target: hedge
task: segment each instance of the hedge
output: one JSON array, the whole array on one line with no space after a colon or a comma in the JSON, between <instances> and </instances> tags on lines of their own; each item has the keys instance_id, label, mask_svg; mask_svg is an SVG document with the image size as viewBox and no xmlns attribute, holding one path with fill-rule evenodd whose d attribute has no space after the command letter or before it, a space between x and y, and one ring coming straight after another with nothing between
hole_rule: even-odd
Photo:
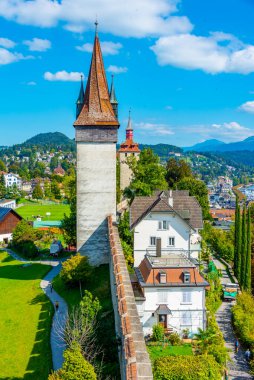
<instances>
[{"instance_id":1,"label":"hedge","mask_svg":"<svg viewBox=\"0 0 254 380\"><path fill-rule=\"evenodd\" d=\"M244 344L250 346L254 346L254 320L253 316L254 304L254 299L250 293L244 292L237 296L237 303L233 306L232 310L233 320L234 326L237 334Z\"/></svg>"},{"instance_id":2,"label":"hedge","mask_svg":"<svg viewBox=\"0 0 254 380\"><path fill-rule=\"evenodd\" d=\"M154 379L157 380L217 380L222 378L221 369L219 364L215 360L213 356L209 355L200 355L198 356L171 356L157 359L154 364Z\"/></svg>"}]
</instances>

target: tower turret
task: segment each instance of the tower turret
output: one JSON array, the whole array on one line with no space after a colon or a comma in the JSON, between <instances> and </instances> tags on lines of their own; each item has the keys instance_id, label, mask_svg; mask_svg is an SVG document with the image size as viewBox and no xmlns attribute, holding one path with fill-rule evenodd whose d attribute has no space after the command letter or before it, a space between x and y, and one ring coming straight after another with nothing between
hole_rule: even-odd
<instances>
[{"instance_id":1,"label":"tower turret","mask_svg":"<svg viewBox=\"0 0 254 380\"><path fill-rule=\"evenodd\" d=\"M78 98L76 102L76 117L77 119L82 109L84 102L84 92L83 79L83 75L81 75L81 81L80 90Z\"/></svg>"},{"instance_id":2,"label":"tower turret","mask_svg":"<svg viewBox=\"0 0 254 380\"><path fill-rule=\"evenodd\" d=\"M111 87L110 92L110 102L111 104L116 118L118 118L118 103L115 92L114 81L114 75L112 75Z\"/></svg>"},{"instance_id":3,"label":"tower turret","mask_svg":"<svg viewBox=\"0 0 254 380\"><path fill-rule=\"evenodd\" d=\"M108 87L97 29L98 24L96 21L96 30L94 42L93 52L90 69L85 91L83 104L74 124L75 130L75 137L77 148L77 250L83 255L88 256L90 263L94 265L100 265L109 261L108 249L107 220L107 215L112 215L116 218L116 152L117 132L119 127L119 123L116 117L110 102Z\"/></svg>"},{"instance_id":4,"label":"tower turret","mask_svg":"<svg viewBox=\"0 0 254 380\"><path fill-rule=\"evenodd\" d=\"M133 140L133 130L131 116L131 112L129 109L129 114L128 123L126 129L126 140Z\"/></svg>"}]
</instances>

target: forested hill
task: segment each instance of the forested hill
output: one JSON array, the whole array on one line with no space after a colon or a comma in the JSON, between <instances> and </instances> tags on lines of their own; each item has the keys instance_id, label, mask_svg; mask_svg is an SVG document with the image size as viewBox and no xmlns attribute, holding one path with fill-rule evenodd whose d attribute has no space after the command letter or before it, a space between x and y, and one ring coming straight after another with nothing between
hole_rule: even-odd
<instances>
[{"instance_id":1,"label":"forested hill","mask_svg":"<svg viewBox=\"0 0 254 380\"><path fill-rule=\"evenodd\" d=\"M47 133L42 133L35 136L27 140L22 144L19 145L29 146L33 145L40 146L49 146L53 145L58 146L65 146L63 145L73 146L75 145L74 140L72 140L68 137L62 133L58 132L51 132Z\"/></svg>"}]
</instances>

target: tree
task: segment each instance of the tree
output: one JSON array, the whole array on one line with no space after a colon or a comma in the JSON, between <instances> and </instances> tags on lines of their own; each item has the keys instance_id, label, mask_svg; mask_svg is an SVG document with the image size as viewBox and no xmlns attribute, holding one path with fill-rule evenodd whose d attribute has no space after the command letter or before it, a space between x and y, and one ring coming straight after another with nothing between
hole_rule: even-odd
<instances>
[{"instance_id":1,"label":"tree","mask_svg":"<svg viewBox=\"0 0 254 380\"><path fill-rule=\"evenodd\" d=\"M97 378L93 367L82 355L81 348L78 343L74 342L71 347L64 352L64 361L62 369L55 372L49 376L49 380L96 380Z\"/></svg>"},{"instance_id":2,"label":"tree","mask_svg":"<svg viewBox=\"0 0 254 380\"><path fill-rule=\"evenodd\" d=\"M86 256L82 256L78 253L77 255L73 256L62 264L62 269L60 273L60 277L61 277L65 284L72 286L76 286L81 282L85 282L91 273L91 267Z\"/></svg>"},{"instance_id":3,"label":"tree","mask_svg":"<svg viewBox=\"0 0 254 380\"><path fill-rule=\"evenodd\" d=\"M188 177L181 179L177 184L177 189L180 190L189 190L190 195L196 197L202 209L202 211L204 219L210 219L209 207L208 194L208 190L204 182L200 180L198 180L193 177Z\"/></svg>"},{"instance_id":4,"label":"tree","mask_svg":"<svg viewBox=\"0 0 254 380\"><path fill-rule=\"evenodd\" d=\"M58 165L58 159L55 155L54 158L53 156L50 162L50 168L52 172Z\"/></svg>"},{"instance_id":5,"label":"tree","mask_svg":"<svg viewBox=\"0 0 254 380\"><path fill-rule=\"evenodd\" d=\"M129 166L133 173L133 179L128 189L129 193L133 195L144 196L152 195L154 190L164 190L168 188L167 183L165 179L165 168L160 164L160 160L158 156L150 149L145 149L141 152L138 160L134 157L130 157L127 162ZM126 195L128 192L125 192Z\"/></svg>"},{"instance_id":6,"label":"tree","mask_svg":"<svg viewBox=\"0 0 254 380\"><path fill-rule=\"evenodd\" d=\"M0 171L6 172L6 167L3 161L1 159L0 161Z\"/></svg>"},{"instance_id":7,"label":"tree","mask_svg":"<svg viewBox=\"0 0 254 380\"><path fill-rule=\"evenodd\" d=\"M247 238L246 257L245 270L244 287L246 291L251 291L251 213L250 208L248 208L247 225Z\"/></svg>"},{"instance_id":8,"label":"tree","mask_svg":"<svg viewBox=\"0 0 254 380\"><path fill-rule=\"evenodd\" d=\"M80 304L81 311L84 321L85 324L90 323L90 324L94 324L96 320L98 313L101 309L102 308L99 301L97 297L93 298L93 294L86 290L85 289L84 295Z\"/></svg>"},{"instance_id":9,"label":"tree","mask_svg":"<svg viewBox=\"0 0 254 380\"><path fill-rule=\"evenodd\" d=\"M64 238L67 244L72 246L76 246L76 181L74 177L69 183L67 195L68 198L70 203L70 214L68 217L65 213L62 222L62 227Z\"/></svg>"},{"instance_id":10,"label":"tree","mask_svg":"<svg viewBox=\"0 0 254 380\"><path fill-rule=\"evenodd\" d=\"M241 257L241 265L240 280L240 284L244 289L245 270L246 266L246 262L247 244L247 240L246 221L246 204L244 204L242 215L242 227L241 246L241 253L240 251Z\"/></svg>"},{"instance_id":11,"label":"tree","mask_svg":"<svg viewBox=\"0 0 254 380\"><path fill-rule=\"evenodd\" d=\"M237 241L238 243L239 227L240 212L239 205L239 199L237 195L236 199L235 218L235 231L234 237L235 235L234 242L234 273L237 278L238 278L238 265L239 255Z\"/></svg>"},{"instance_id":12,"label":"tree","mask_svg":"<svg viewBox=\"0 0 254 380\"><path fill-rule=\"evenodd\" d=\"M6 194L6 189L4 176L3 173L0 177L0 198L4 198Z\"/></svg>"},{"instance_id":13,"label":"tree","mask_svg":"<svg viewBox=\"0 0 254 380\"><path fill-rule=\"evenodd\" d=\"M54 180L51 183L51 192L55 199L61 199L61 194L58 183Z\"/></svg>"},{"instance_id":14,"label":"tree","mask_svg":"<svg viewBox=\"0 0 254 380\"><path fill-rule=\"evenodd\" d=\"M237 219L237 224L235 227L237 230L237 240L235 244L236 244L237 258L237 269L236 267L237 278L240 284L241 279L241 275L242 259L241 244L242 246L242 223L241 208L238 202Z\"/></svg>"},{"instance_id":15,"label":"tree","mask_svg":"<svg viewBox=\"0 0 254 380\"><path fill-rule=\"evenodd\" d=\"M178 182L182 179L186 177L193 177L192 172L190 167L183 159L179 160L177 160L174 158L170 158L167 163L166 168L166 180L168 184L169 187L171 188Z\"/></svg>"},{"instance_id":16,"label":"tree","mask_svg":"<svg viewBox=\"0 0 254 380\"><path fill-rule=\"evenodd\" d=\"M27 221L23 220L21 220L14 229L12 237L12 242L15 247L22 253L26 256L29 257L33 257L37 255L38 251L36 247L34 242L35 242L37 238L37 234L35 230L33 228Z\"/></svg>"},{"instance_id":17,"label":"tree","mask_svg":"<svg viewBox=\"0 0 254 380\"><path fill-rule=\"evenodd\" d=\"M35 199L42 199L43 197L43 192L41 187L39 183L34 187L34 189L32 194L32 198Z\"/></svg>"}]
</instances>

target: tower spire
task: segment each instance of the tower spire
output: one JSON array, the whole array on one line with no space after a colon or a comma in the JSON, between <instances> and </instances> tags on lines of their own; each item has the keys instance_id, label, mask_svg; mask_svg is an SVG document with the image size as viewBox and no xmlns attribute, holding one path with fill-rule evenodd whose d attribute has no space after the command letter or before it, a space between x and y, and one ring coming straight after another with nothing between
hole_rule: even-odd
<instances>
[{"instance_id":1,"label":"tower spire","mask_svg":"<svg viewBox=\"0 0 254 380\"><path fill-rule=\"evenodd\" d=\"M78 117L82 109L84 102L84 91L83 80L83 76L81 73L81 81L80 90L78 98L76 102L76 118Z\"/></svg>"},{"instance_id":2,"label":"tower spire","mask_svg":"<svg viewBox=\"0 0 254 380\"><path fill-rule=\"evenodd\" d=\"M101 49L97 29L98 22L96 20L95 27L96 25L96 30L93 49L93 53L90 68L89 76L87 82L84 98L84 104L74 124L74 126L111 126L119 127L119 123L116 117L111 104L109 94L107 81L105 71Z\"/></svg>"},{"instance_id":3,"label":"tower spire","mask_svg":"<svg viewBox=\"0 0 254 380\"><path fill-rule=\"evenodd\" d=\"M112 106L114 113L117 119L118 117L118 103L115 92L114 81L114 75L112 75L111 87L110 92L110 102Z\"/></svg>"},{"instance_id":4,"label":"tower spire","mask_svg":"<svg viewBox=\"0 0 254 380\"><path fill-rule=\"evenodd\" d=\"M128 122L126 129L126 140L133 140L133 130L131 116L131 109L129 109L129 113Z\"/></svg>"}]
</instances>

